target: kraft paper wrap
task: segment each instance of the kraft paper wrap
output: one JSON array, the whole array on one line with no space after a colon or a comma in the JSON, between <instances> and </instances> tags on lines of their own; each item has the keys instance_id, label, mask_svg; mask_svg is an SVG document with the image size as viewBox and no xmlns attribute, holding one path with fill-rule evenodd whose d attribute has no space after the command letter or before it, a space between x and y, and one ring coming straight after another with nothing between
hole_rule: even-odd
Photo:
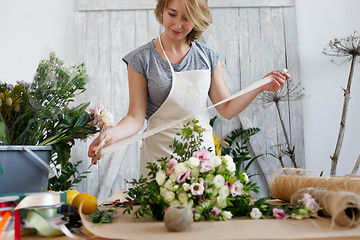
<instances>
[{"instance_id":1,"label":"kraft paper wrap","mask_svg":"<svg viewBox=\"0 0 360 240\"><path fill-rule=\"evenodd\" d=\"M183 240L194 239L200 240L223 239L231 240L240 239L296 239L319 238L353 237L360 236L360 226L349 229L342 228L335 226L331 229L331 222L330 218L298 220L288 219L289 220L266 219L254 220L247 218L237 218L227 221L216 221L194 222L189 230L184 232L171 232L167 230L163 222L154 220L149 218L145 219L134 219L130 214L122 215L123 209L117 207L118 217L114 219L112 223L106 224L94 224L88 220L88 216L81 214L81 218L84 226L89 232L99 237L110 239L156 240L163 239Z\"/></svg>"}]
</instances>

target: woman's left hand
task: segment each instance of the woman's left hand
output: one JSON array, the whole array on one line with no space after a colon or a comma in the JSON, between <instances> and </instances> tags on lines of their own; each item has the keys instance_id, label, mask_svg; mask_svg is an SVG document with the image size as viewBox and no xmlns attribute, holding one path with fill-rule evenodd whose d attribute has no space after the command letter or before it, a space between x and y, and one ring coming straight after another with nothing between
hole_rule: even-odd
<instances>
[{"instance_id":1,"label":"woman's left hand","mask_svg":"<svg viewBox=\"0 0 360 240\"><path fill-rule=\"evenodd\" d=\"M264 85L263 88L264 91L276 91L283 87L283 86L287 80L291 78L290 74L289 74L283 70L275 70L277 71L273 71L265 75L264 78L265 78L271 75L273 76L273 81L269 83Z\"/></svg>"}]
</instances>

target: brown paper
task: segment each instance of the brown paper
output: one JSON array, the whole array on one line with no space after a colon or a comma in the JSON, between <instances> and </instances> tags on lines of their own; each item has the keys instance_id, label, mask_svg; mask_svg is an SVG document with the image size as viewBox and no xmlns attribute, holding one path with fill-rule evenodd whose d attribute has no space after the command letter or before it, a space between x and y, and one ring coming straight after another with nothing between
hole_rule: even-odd
<instances>
[{"instance_id":1,"label":"brown paper","mask_svg":"<svg viewBox=\"0 0 360 240\"><path fill-rule=\"evenodd\" d=\"M118 218L114 219L112 223L104 224L94 224L88 220L88 216L81 214L81 218L84 226L87 230L96 236L111 239L155 240L164 239L182 240L195 239L199 240L220 239L225 239L229 240L236 239L292 239L350 237L360 236L360 227L353 228L349 229L337 227L331 228L331 222L329 218L299 220L289 219L285 220L271 219L264 219L254 220L247 218L237 218L227 221L217 221L195 222L187 232L171 232L166 229L163 222L150 219L134 219L130 214L122 215L123 209L117 208L118 214Z\"/></svg>"}]
</instances>

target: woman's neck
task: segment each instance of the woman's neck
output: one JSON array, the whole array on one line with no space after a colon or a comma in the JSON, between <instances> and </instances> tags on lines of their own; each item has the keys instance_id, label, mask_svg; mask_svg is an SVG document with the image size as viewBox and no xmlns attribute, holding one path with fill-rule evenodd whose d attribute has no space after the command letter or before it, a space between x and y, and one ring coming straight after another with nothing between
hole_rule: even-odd
<instances>
[{"instance_id":1,"label":"woman's neck","mask_svg":"<svg viewBox=\"0 0 360 240\"><path fill-rule=\"evenodd\" d=\"M168 37L166 34L162 33L160 36L159 41L161 38L161 43L163 47L166 52L171 52L176 54L177 53L181 53L188 52L190 48L190 46L185 39L178 40L176 41Z\"/></svg>"}]
</instances>

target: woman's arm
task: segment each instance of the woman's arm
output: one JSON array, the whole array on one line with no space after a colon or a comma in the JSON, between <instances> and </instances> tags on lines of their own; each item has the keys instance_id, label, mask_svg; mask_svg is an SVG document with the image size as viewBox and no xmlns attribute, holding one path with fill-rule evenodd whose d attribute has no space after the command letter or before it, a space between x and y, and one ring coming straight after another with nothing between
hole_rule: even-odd
<instances>
[{"instance_id":1,"label":"woman's arm","mask_svg":"<svg viewBox=\"0 0 360 240\"><path fill-rule=\"evenodd\" d=\"M233 99L218 106L216 108L219 114L226 119L231 119L237 115L245 109L261 92L266 91L276 91L280 89L284 85L286 80L290 79L291 76L287 73L283 71L273 71L264 76L266 77L272 75L273 77L273 81L243 95ZM222 76L222 72L220 60L219 60L216 68L213 73L211 77L211 84L209 92L209 96L213 104L215 104L231 96L225 84Z\"/></svg>"},{"instance_id":2,"label":"woman's arm","mask_svg":"<svg viewBox=\"0 0 360 240\"><path fill-rule=\"evenodd\" d=\"M103 147L106 147L115 143L120 140L130 137L134 135L139 131L140 131L144 123L146 111L147 101L147 87L146 80L144 76L137 72L129 65L128 66L129 95L129 107L127 115L116 125L101 133L99 135L91 144L89 147L88 156L94 159L96 154L95 153L97 148L105 137L105 142Z\"/></svg>"}]
</instances>

